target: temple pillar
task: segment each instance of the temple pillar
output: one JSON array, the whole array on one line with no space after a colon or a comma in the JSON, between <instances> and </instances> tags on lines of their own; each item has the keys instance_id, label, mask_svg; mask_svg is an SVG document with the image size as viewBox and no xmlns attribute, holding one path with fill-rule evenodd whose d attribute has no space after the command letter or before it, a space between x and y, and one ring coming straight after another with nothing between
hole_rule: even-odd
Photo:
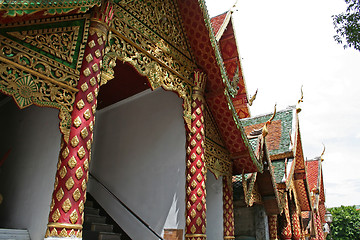
<instances>
[{"instance_id":1,"label":"temple pillar","mask_svg":"<svg viewBox=\"0 0 360 240\"><path fill-rule=\"evenodd\" d=\"M192 92L191 117L191 129L187 129L187 150L186 173L186 219L185 240L206 240L206 193L205 182L206 172L204 160L205 137L204 120L203 114L205 101L203 97L206 79L206 75L201 72L194 72L194 81L195 85Z\"/></svg>"},{"instance_id":2,"label":"temple pillar","mask_svg":"<svg viewBox=\"0 0 360 240\"><path fill-rule=\"evenodd\" d=\"M79 82L77 87L78 91L76 95L71 116L71 124L69 136L62 135L61 144L53 193L45 238L46 240L61 239L82 239L82 226L84 219L84 206L86 199L86 190L88 178L89 163L91 158L91 147L93 139L94 116L96 109L100 78L101 78L102 59L104 55L105 44L107 40L108 26L109 21L112 15L112 5L103 3L101 7L95 10L91 20L90 28L81 68Z\"/></svg>"},{"instance_id":3,"label":"temple pillar","mask_svg":"<svg viewBox=\"0 0 360 240\"><path fill-rule=\"evenodd\" d=\"M297 213L296 206L294 202L292 201L290 201L290 213L292 229L292 239L295 240L300 240L301 238L301 228L300 223L299 216Z\"/></svg>"},{"instance_id":4,"label":"temple pillar","mask_svg":"<svg viewBox=\"0 0 360 240\"><path fill-rule=\"evenodd\" d=\"M233 196L232 177L230 176L223 176L223 221L224 227L223 225L224 233L224 240L227 239L235 239L234 234L234 213Z\"/></svg>"},{"instance_id":5,"label":"temple pillar","mask_svg":"<svg viewBox=\"0 0 360 240\"><path fill-rule=\"evenodd\" d=\"M323 240L325 239L324 236L322 223L320 217L320 215L317 209L315 212L316 229L317 235L317 240Z\"/></svg>"},{"instance_id":6,"label":"temple pillar","mask_svg":"<svg viewBox=\"0 0 360 240\"><path fill-rule=\"evenodd\" d=\"M292 233L290 216L289 209L288 197L286 193L285 196L285 202L283 212L283 218L281 233L281 239L284 240L292 239Z\"/></svg>"},{"instance_id":7,"label":"temple pillar","mask_svg":"<svg viewBox=\"0 0 360 240\"><path fill-rule=\"evenodd\" d=\"M277 215L270 215L269 217L268 215L269 228L269 232L270 240L278 240L278 219Z\"/></svg>"}]
</instances>

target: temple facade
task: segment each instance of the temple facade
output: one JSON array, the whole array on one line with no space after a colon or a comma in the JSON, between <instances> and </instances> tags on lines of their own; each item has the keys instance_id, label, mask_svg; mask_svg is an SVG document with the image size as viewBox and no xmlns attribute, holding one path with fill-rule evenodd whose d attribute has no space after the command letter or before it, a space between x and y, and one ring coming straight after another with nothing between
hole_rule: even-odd
<instances>
[{"instance_id":1,"label":"temple facade","mask_svg":"<svg viewBox=\"0 0 360 240\"><path fill-rule=\"evenodd\" d=\"M9 1L0 2L0 122L2 137L0 148L0 228L8 229L4 234L23 234L9 229L26 229L26 234L32 239L132 239L201 240L236 239L236 225L234 210L233 182L238 178L244 190L243 198L247 205L259 205L257 212L261 227L258 239L276 234L285 239L305 236L300 213L316 209L308 189L296 109L286 110L290 120L283 120L280 113L266 116L265 126L256 126L255 132L248 126L256 124L251 119L249 107L253 100L248 97L235 36L231 10L210 20L204 0L135 1L117 0L58 1ZM289 127L274 141L272 125L278 126L277 120Z\"/></svg>"}]
</instances>

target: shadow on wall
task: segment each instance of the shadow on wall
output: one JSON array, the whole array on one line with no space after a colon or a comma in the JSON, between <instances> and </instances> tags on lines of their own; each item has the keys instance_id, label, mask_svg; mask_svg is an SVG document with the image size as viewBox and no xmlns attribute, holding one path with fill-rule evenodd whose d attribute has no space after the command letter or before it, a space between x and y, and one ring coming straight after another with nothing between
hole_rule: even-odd
<instances>
[{"instance_id":1,"label":"shadow on wall","mask_svg":"<svg viewBox=\"0 0 360 240\"><path fill-rule=\"evenodd\" d=\"M93 147L93 159L91 163L91 172L131 209L135 212L160 235L164 228L184 229L185 223L184 214L185 208L185 129L182 114L182 100L173 93L159 89L153 92L148 90L112 105L98 112ZM94 197L127 234L134 239L152 239L148 230L144 229L119 207L115 209L114 202L109 198L105 199L104 195L99 194L100 190L92 181L89 185L89 191Z\"/></svg>"}]
</instances>

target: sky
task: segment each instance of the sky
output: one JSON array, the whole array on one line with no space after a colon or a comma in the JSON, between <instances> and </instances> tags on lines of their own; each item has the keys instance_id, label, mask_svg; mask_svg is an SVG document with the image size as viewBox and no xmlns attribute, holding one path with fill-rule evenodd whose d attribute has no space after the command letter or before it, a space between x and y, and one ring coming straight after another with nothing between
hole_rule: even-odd
<instances>
[{"instance_id":1,"label":"sky","mask_svg":"<svg viewBox=\"0 0 360 240\"><path fill-rule=\"evenodd\" d=\"M248 0L237 0L237 10L234 14L236 37L248 94L252 96L258 88L258 96L250 109L252 116L272 112L275 102L278 110L283 109L290 105L296 105L301 95L301 87L303 85L304 101L301 105L302 110L299 114L300 128L304 154L308 160L318 156L323 152L323 143L326 148L323 165L323 170L327 207L335 207L343 205L360 205L360 159L358 151L360 150L360 52L352 49L345 49L333 40L334 30L331 16L346 11L346 6L344 0L305 0L301 1L283 0L260 0L256 1ZM231 8L236 0L206 0L210 16L215 16L224 12Z\"/></svg>"}]
</instances>

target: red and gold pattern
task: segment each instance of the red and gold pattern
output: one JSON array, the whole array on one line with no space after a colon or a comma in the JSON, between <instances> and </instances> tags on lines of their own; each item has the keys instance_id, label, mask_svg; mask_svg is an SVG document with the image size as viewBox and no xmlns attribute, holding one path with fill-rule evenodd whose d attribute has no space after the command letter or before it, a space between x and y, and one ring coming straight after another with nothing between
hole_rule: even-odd
<instances>
[{"instance_id":1,"label":"red and gold pattern","mask_svg":"<svg viewBox=\"0 0 360 240\"><path fill-rule=\"evenodd\" d=\"M319 211L317 211L315 212L315 216L316 232L317 238L315 239L320 240L324 240L324 235L323 231L322 224L320 217Z\"/></svg>"},{"instance_id":2,"label":"red and gold pattern","mask_svg":"<svg viewBox=\"0 0 360 240\"><path fill-rule=\"evenodd\" d=\"M207 103L217 123L227 149L234 156L234 174L241 174L243 169L245 169L245 173L258 171L261 167L257 166L253 158L249 155L248 148L244 142L245 140L242 135L242 130L238 128L237 117L231 109L229 101L232 101L229 96L226 90L228 78L224 64L221 58L220 50L215 40L210 21L208 23L206 18L208 18L203 1L182 0L177 2L183 21L184 27L187 32L191 48L194 54L196 63L205 71L208 77L206 88L206 97Z\"/></svg>"},{"instance_id":3,"label":"red and gold pattern","mask_svg":"<svg viewBox=\"0 0 360 240\"><path fill-rule=\"evenodd\" d=\"M235 239L234 234L234 222L233 201L233 197L232 178L229 176L223 176L223 219L224 227L223 225L224 231L224 239Z\"/></svg>"},{"instance_id":4,"label":"red and gold pattern","mask_svg":"<svg viewBox=\"0 0 360 240\"><path fill-rule=\"evenodd\" d=\"M285 240L290 239L292 239L292 233L291 226L289 208L288 201L288 197L285 193L284 198L285 202L283 212L284 216L282 219L283 223L282 224L281 235L281 239Z\"/></svg>"},{"instance_id":5,"label":"red and gold pattern","mask_svg":"<svg viewBox=\"0 0 360 240\"><path fill-rule=\"evenodd\" d=\"M298 214L297 213L296 207L294 202L292 201L290 201L290 213L292 229L292 239L295 240L300 240L301 238L301 228Z\"/></svg>"},{"instance_id":6,"label":"red and gold pattern","mask_svg":"<svg viewBox=\"0 0 360 240\"><path fill-rule=\"evenodd\" d=\"M205 181L206 173L204 161L205 132L204 125L204 118L203 114L204 108L204 104L203 93L206 79L206 75L201 72L195 72L194 77L194 81L196 85L193 90L192 97L192 106L191 129L188 129L187 153L186 174L186 227L185 238L188 240L202 240L206 239L206 196Z\"/></svg>"},{"instance_id":7,"label":"red and gold pattern","mask_svg":"<svg viewBox=\"0 0 360 240\"><path fill-rule=\"evenodd\" d=\"M62 142L57 169L52 200L50 208L49 221L45 237L73 237L82 238L82 226L84 219L84 206L86 199L86 186L88 179L89 164L91 157L90 152L93 139L94 115L96 109L102 63L102 58L104 55L105 42L107 41L107 25L99 21L99 19L93 19L91 23L90 30L84 56L84 60L82 64L79 82L77 87L79 91L76 95L73 111L71 117L72 121L69 140L62 136ZM106 5L105 13L109 14L110 6Z\"/></svg>"},{"instance_id":8,"label":"red and gold pattern","mask_svg":"<svg viewBox=\"0 0 360 240\"><path fill-rule=\"evenodd\" d=\"M272 215L268 216L269 231L270 239L271 240L278 240L278 232L277 230L278 226L278 222L277 215Z\"/></svg>"}]
</instances>

